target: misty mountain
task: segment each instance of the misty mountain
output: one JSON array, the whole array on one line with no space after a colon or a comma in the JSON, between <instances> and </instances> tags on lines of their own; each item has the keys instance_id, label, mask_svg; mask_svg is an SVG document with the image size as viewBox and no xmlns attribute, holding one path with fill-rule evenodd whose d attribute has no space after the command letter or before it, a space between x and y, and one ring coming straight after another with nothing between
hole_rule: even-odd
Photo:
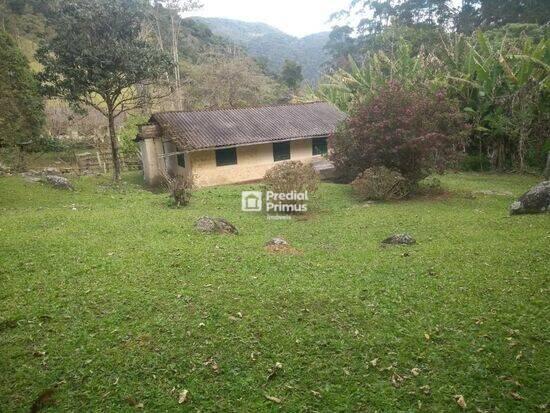
<instances>
[{"instance_id":1,"label":"misty mountain","mask_svg":"<svg viewBox=\"0 0 550 413\"><path fill-rule=\"evenodd\" d=\"M224 37L247 49L250 55L261 60L266 59L267 67L275 73L279 73L286 59L294 60L302 66L304 78L313 83L317 81L321 73L322 65L328 60L328 56L324 49L329 37L330 32L317 33L301 38L294 37L265 23L250 23L236 20L221 18L214 18L192 17L191 19L202 22L208 26L214 34Z\"/></svg>"}]
</instances>

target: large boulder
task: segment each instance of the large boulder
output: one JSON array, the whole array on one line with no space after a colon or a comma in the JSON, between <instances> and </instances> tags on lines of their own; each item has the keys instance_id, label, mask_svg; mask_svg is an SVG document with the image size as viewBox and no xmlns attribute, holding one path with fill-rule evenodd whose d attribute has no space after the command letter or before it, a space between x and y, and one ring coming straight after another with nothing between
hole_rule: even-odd
<instances>
[{"instance_id":1,"label":"large boulder","mask_svg":"<svg viewBox=\"0 0 550 413\"><path fill-rule=\"evenodd\" d=\"M391 236L382 241L382 244L391 245L412 245L416 243L416 241L411 235L407 234L395 234Z\"/></svg>"},{"instance_id":2,"label":"large boulder","mask_svg":"<svg viewBox=\"0 0 550 413\"><path fill-rule=\"evenodd\" d=\"M518 201L514 202L510 207L510 215L531 214L550 212L550 181L544 181L532 188L518 199Z\"/></svg>"},{"instance_id":3,"label":"large boulder","mask_svg":"<svg viewBox=\"0 0 550 413\"><path fill-rule=\"evenodd\" d=\"M238 231L235 226L230 223L226 220L221 218L213 218L205 216L198 219L195 225L195 227L199 232L213 234L238 234Z\"/></svg>"},{"instance_id":4,"label":"large boulder","mask_svg":"<svg viewBox=\"0 0 550 413\"><path fill-rule=\"evenodd\" d=\"M43 175L40 181L49 185L57 189L68 190L74 190L73 186L72 185L69 180L63 177L55 175Z\"/></svg>"}]
</instances>

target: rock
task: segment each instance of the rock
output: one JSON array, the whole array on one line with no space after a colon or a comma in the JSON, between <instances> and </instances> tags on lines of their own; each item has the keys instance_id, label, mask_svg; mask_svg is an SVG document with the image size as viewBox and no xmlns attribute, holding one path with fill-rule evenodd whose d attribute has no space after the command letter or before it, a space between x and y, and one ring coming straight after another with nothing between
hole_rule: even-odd
<instances>
[{"instance_id":1,"label":"rock","mask_svg":"<svg viewBox=\"0 0 550 413\"><path fill-rule=\"evenodd\" d=\"M26 181L32 183L37 183L41 181L41 176L35 172L25 172L21 173L21 175L24 179Z\"/></svg>"},{"instance_id":2,"label":"rock","mask_svg":"<svg viewBox=\"0 0 550 413\"><path fill-rule=\"evenodd\" d=\"M518 201L514 202L510 207L510 215L531 214L550 212L550 181L544 181L530 189L530 190L520 197Z\"/></svg>"},{"instance_id":3,"label":"rock","mask_svg":"<svg viewBox=\"0 0 550 413\"><path fill-rule=\"evenodd\" d=\"M382 241L383 244L396 245L412 245L416 243L416 241L413 237L408 234L395 234Z\"/></svg>"},{"instance_id":4,"label":"rock","mask_svg":"<svg viewBox=\"0 0 550 413\"><path fill-rule=\"evenodd\" d=\"M274 237L276 238L273 238L269 241L266 244L267 247L272 246L288 246L289 244L285 239L278 237Z\"/></svg>"},{"instance_id":5,"label":"rock","mask_svg":"<svg viewBox=\"0 0 550 413\"><path fill-rule=\"evenodd\" d=\"M61 172L58 168L52 167L46 167L42 172L43 174L48 175L60 175L61 173Z\"/></svg>"},{"instance_id":6,"label":"rock","mask_svg":"<svg viewBox=\"0 0 550 413\"><path fill-rule=\"evenodd\" d=\"M238 231L235 226L228 222L227 220L219 218L213 218L205 216L197 220L195 227L199 232L214 234L212 233L225 234L232 234L237 235Z\"/></svg>"},{"instance_id":7,"label":"rock","mask_svg":"<svg viewBox=\"0 0 550 413\"><path fill-rule=\"evenodd\" d=\"M69 180L63 177L58 176L54 175L45 175L39 180L42 182L48 184L57 189L68 190L74 190L73 186L72 185Z\"/></svg>"}]
</instances>

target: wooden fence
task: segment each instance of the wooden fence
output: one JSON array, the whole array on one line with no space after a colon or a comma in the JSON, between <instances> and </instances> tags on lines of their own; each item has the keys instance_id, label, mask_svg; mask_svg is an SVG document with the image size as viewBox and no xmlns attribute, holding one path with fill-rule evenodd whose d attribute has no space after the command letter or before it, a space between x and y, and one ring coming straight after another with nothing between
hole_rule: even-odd
<instances>
[{"instance_id":1,"label":"wooden fence","mask_svg":"<svg viewBox=\"0 0 550 413\"><path fill-rule=\"evenodd\" d=\"M112 169L112 155L110 151L91 151L89 152L75 154L76 158L77 169L81 173L91 172L96 173L109 173ZM139 155L133 156L125 156L121 153L120 156L121 166L123 170L138 170L142 169L142 163Z\"/></svg>"}]
</instances>

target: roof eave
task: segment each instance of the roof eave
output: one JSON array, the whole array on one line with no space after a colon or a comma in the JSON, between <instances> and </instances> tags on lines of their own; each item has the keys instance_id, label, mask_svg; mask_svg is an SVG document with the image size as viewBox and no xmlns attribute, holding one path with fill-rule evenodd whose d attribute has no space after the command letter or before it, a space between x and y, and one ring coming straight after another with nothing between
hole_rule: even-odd
<instances>
[{"instance_id":1,"label":"roof eave","mask_svg":"<svg viewBox=\"0 0 550 413\"><path fill-rule=\"evenodd\" d=\"M277 143L289 141L296 141L309 139L329 137L332 133L327 133L325 134L311 135L307 136L295 137L273 140L258 141L254 142L239 144L235 144L219 146L214 146L195 148L185 151L185 152L189 153L202 151L209 150L213 150L226 149L238 147L251 146L262 145L272 143ZM178 143L172 139L176 144Z\"/></svg>"}]
</instances>

